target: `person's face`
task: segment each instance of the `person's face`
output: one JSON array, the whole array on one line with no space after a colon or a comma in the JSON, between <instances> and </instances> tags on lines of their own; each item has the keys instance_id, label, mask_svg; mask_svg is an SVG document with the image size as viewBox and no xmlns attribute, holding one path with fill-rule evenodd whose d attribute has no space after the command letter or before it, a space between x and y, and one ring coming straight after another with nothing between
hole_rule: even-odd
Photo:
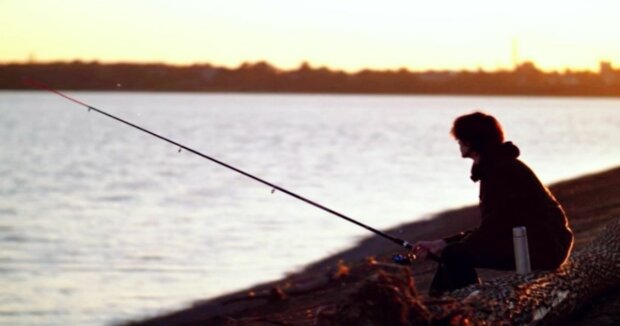
<instances>
[{"instance_id":1,"label":"person's face","mask_svg":"<svg viewBox=\"0 0 620 326\"><path fill-rule=\"evenodd\" d=\"M460 140L458 140L459 147L461 155L464 158L472 158L472 151L468 144Z\"/></svg>"}]
</instances>

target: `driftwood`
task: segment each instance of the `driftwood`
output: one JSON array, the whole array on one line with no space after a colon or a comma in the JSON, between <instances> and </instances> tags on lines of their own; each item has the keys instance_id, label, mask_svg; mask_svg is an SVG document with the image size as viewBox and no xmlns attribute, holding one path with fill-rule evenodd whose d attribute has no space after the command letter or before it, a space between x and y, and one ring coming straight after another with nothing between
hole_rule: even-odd
<instances>
[{"instance_id":1,"label":"driftwood","mask_svg":"<svg viewBox=\"0 0 620 326\"><path fill-rule=\"evenodd\" d=\"M526 275L511 274L491 280L482 284L469 286L450 293L438 299L430 299L417 294L413 280L408 269L401 269L396 272L384 269L378 270L361 284L359 288L345 301L329 310L324 311L315 319L315 324L324 325L342 325L346 324L365 325L532 325L536 324L551 325L561 325L585 304L607 291L617 290L620 286L620 217L608 225L598 238L585 248L573 254L569 260L556 271L535 271Z\"/></svg>"}]
</instances>

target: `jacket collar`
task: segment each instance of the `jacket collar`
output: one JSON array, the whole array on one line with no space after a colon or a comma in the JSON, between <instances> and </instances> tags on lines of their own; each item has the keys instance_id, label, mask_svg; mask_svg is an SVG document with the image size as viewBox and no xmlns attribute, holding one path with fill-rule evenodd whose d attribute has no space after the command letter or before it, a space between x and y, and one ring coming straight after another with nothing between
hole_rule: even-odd
<instances>
[{"instance_id":1,"label":"jacket collar","mask_svg":"<svg viewBox=\"0 0 620 326\"><path fill-rule=\"evenodd\" d=\"M472 165L471 172L471 177L472 181L476 182L484 178L490 169L499 161L516 159L520 154L519 148L511 142L506 142L492 147L481 153L481 157L479 162Z\"/></svg>"}]
</instances>

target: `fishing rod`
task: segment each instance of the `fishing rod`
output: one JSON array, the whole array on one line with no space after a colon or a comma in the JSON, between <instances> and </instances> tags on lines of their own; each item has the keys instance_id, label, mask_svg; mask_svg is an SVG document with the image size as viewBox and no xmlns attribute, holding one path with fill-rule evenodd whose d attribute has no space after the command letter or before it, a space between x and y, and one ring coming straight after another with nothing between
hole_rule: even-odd
<instances>
[{"instance_id":1,"label":"fishing rod","mask_svg":"<svg viewBox=\"0 0 620 326\"><path fill-rule=\"evenodd\" d=\"M180 152L182 149L192 153L245 176L272 188L272 192L279 191L299 200L337 216L347 221L357 225L397 244L409 250L413 249L413 245L406 241L376 229L347 216L314 201L272 183L212 157L151 131L92 106L65 94L41 82L28 78L23 78L23 82L29 86L35 88L52 92L64 98L88 109L88 112L93 111L153 136L178 147ZM397 255L393 257L395 262L402 263L408 263L406 255Z\"/></svg>"}]
</instances>

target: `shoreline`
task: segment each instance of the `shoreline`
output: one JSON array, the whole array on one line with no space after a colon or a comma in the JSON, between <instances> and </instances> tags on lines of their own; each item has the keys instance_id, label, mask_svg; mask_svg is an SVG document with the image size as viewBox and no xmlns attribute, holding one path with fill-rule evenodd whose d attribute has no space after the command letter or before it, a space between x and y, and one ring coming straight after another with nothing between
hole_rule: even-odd
<instances>
[{"instance_id":1,"label":"shoreline","mask_svg":"<svg viewBox=\"0 0 620 326\"><path fill-rule=\"evenodd\" d=\"M620 96L617 79L620 75L620 70L614 69L610 62L600 62L599 71L542 71L532 62L525 62L508 69L498 68L494 70L436 69L412 71L407 69L383 69L361 68L357 71L348 71L324 67L313 67L306 61L296 68L280 69L265 61L245 62L234 68L204 63L181 65L158 63L87 62L78 60L22 63L0 63L0 89L26 89L30 87L22 81L23 77L50 82L55 89L70 90L107 90L124 89L128 90L181 91L296 92L321 93L430 94L514 95L536 96L541 95L572 96ZM84 79L85 75L97 78Z\"/></svg>"},{"instance_id":2,"label":"shoreline","mask_svg":"<svg viewBox=\"0 0 620 326\"><path fill-rule=\"evenodd\" d=\"M380 263L388 263L392 254L401 251L397 246L375 235L362 240L351 248L310 263L306 267L279 280L261 284L206 300L196 302L190 307L140 321L128 321L127 325L195 325L211 324L215 325L238 324L247 325L264 324L271 320L284 320L293 325L311 325L317 309L346 298L347 290L363 280L363 267L371 259ZM582 248L594 238L611 219L620 217L620 197L616 190L620 188L620 166L608 170L583 175L548 186L564 208L575 235L574 252ZM478 206L468 206L437 213L428 219L404 224L386 231L399 237L413 241L443 237L474 226L479 222ZM601 316L620 322L620 292L616 289L583 309L570 325L595 325ZM435 268L435 263L427 261L413 264L412 271L419 293L426 293ZM479 274L484 281L507 273L480 269Z\"/></svg>"}]
</instances>

